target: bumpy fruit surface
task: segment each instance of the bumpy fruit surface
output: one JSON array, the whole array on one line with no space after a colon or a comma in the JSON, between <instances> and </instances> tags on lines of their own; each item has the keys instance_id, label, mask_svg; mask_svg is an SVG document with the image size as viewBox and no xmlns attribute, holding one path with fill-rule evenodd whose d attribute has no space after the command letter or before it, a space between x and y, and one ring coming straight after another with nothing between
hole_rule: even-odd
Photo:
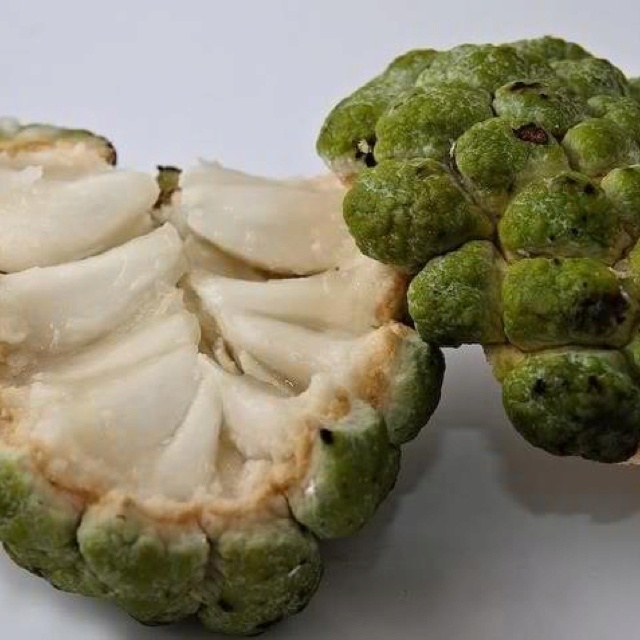
<instances>
[{"instance_id":1,"label":"bumpy fruit surface","mask_svg":"<svg viewBox=\"0 0 640 640\"><path fill-rule=\"evenodd\" d=\"M474 342L483 345L503 386L504 407L516 428L533 444L558 455L576 455L603 462L624 462L636 453L640 440L640 335L638 331L640 291L640 87L609 61L593 56L579 45L551 37L499 45L462 45L445 52L419 51L403 56L417 61L412 74L392 83L394 64L366 87L376 86L376 119L358 117L372 89L360 90L337 105L324 124L318 142L319 153L350 189L344 200L344 217L360 249L368 256L403 269L413 277L408 293L408 308L423 339L448 347Z\"/></svg>"}]
</instances>

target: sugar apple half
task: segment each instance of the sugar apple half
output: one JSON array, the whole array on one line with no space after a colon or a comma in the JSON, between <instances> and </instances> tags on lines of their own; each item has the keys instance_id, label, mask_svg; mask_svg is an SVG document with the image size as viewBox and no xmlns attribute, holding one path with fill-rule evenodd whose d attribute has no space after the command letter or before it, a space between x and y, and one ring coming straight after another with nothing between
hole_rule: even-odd
<instances>
[{"instance_id":1,"label":"sugar apple half","mask_svg":"<svg viewBox=\"0 0 640 640\"><path fill-rule=\"evenodd\" d=\"M275 181L205 164L185 172L163 167L157 180L143 173L116 169L113 146L88 132L3 121L0 128L0 540L13 560L63 590L112 600L141 622L158 625L196 614L212 630L235 634L255 634L304 607L317 588L323 571L317 539L351 535L369 519L397 478L401 444L414 437L437 405L443 372L442 355L402 323L407 280L399 271L359 254L341 218L343 188L332 179Z\"/></svg>"},{"instance_id":2,"label":"sugar apple half","mask_svg":"<svg viewBox=\"0 0 640 640\"><path fill-rule=\"evenodd\" d=\"M640 243L640 85L606 60L593 56L580 46L551 36L503 45L462 45L447 51L418 50L398 58L383 73L336 106L327 119L318 139L318 151L340 178L351 186L344 202L344 218L363 253L414 275L408 294L409 311L421 335L445 347L475 342L484 345L502 386L505 409L516 428L531 443L557 455L575 455L602 462L624 462L636 453L640 440Z\"/></svg>"}]
</instances>

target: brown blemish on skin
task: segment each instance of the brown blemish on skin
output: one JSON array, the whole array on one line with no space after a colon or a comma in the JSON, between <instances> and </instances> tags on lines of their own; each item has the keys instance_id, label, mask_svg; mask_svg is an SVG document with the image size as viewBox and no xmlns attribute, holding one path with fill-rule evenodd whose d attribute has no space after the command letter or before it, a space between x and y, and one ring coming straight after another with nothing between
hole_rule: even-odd
<instances>
[{"instance_id":1,"label":"brown blemish on skin","mask_svg":"<svg viewBox=\"0 0 640 640\"><path fill-rule=\"evenodd\" d=\"M629 308L629 303L624 294L620 291L589 296L582 300L573 313L573 323L577 330L584 331L598 335L606 335L623 323L626 319Z\"/></svg>"},{"instance_id":2,"label":"brown blemish on skin","mask_svg":"<svg viewBox=\"0 0 640 640\"><path fill-rule=\"evenodd\" d=\"M520 92L524 91L528 89L538 89L542 87L542 84L539 82L533 81L535 82L516 81L509 87L509 91L514 92Z\"/></svg>"},{"instance_id":3,"label":"brown blemish on skin","mask_svg":"<svg viewBox=\"0 0 640 640\"><path fill-rule=\"evenodd\" d=\"M538 145L545 145L549 143L549 136L546 131L534 123L529 123L513 130L515 136L522 141Z\"/></svg>"}]
</instances>

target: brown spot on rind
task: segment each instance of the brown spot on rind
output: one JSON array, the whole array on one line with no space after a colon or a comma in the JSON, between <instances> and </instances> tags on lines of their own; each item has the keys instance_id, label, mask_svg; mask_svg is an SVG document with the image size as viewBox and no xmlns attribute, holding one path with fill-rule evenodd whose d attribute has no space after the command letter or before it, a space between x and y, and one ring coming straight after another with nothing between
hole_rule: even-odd
<instances>
[{"instance_id":1,"label":"brown spot on rind","mask_svg":"<svg viewBox=\"0 0 640 640\"><path fill-rule=\"evenodd\" d=\"M605 334L625 322L630 303L622 291L593 295L585 298L577 306L573 315L573 323L578 330L591 332L597 335Z\"/></svg>"},{"instance_id":2,"label":"brown spot on rind","mask_svg":"<svg viewBox=\"0 0 640 640\"><path fill-rule=\"evenodd\" d=\"M521 140L530 143L540 145L545 145L549 143L549 136L546 131L534 123L529 123L513 130L515 136Z\"/></svg>"},{"instance_id":3,"label":"brown spot on rind","mask_svg":"<svg viewBox=\"0 0 640 640\"><path fill-rule=\"evenodd\" d=\"M509 89L512 92L520 92L527 89L538 89L542 86L540 82L535 81L531 82L521 81L517 81L512 83Z\"/></svg>"}]
</instances>

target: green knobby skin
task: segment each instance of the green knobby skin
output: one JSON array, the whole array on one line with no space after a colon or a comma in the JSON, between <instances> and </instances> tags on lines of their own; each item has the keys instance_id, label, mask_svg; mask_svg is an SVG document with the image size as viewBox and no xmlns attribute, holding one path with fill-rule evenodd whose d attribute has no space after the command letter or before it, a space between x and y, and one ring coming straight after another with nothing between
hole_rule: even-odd
<instances>
[{"instance_id":1,"label":"green knobby skin","mask_svg":"<svg viewBox=\"0 0 640 640\"><path fill-rule=\"evenodd\" d=\"M27 458L19 453L0 449L0 539L16 563L33 573L46 577L53 585L62 590L92 596L103 596L108 589L88 571L77 547L76 533L80 520L79 510L67 499L47 486L43 481L37 480L31 472Z\"/></svg>"},{"instance_id":2,"label":"green knobby skin","mask_svg":"<svg viewBox=\"0 0 640 640\"><path fill-rule=\"evenodd\" d=\"M503 383L503 400L508 416L518 431L532 444L556 455L574 455L601 462L614 463L626 460L636 453L640 439L640 389L631 377L623 356L617 352L606 352L573 350L562 353L531 355L508 373Z\"/></svg>"},{"instance_id":3,"label":"green knobby skin","mask_svg":"<svg viewBox=\"0 0 640 640\"><path fill-rule=\"evenodd\" d=\"M535 256L564 257L586 257L599 258L608 263L613 263L629 243L629 238L625 231L617 209L600 188L586 176L573 172L563 172L552 178L535 182L527 186L512 199L498 225L500 243L511 259Z\"/></svg>"},{"instance_id":4,"label":"green knobby skin","mask_svg":"<svg viewBox=\"0 0 640 640\"><path fill-rule=\"evenodd\" d=\"M400 159L429 158L445 163L448 159L452 143L471 125L492 117L491 98L488 92L463 85L450 84L430 87L426 89L416 88L402 95L377 122L375 156L376 161L392 158Z\"/></svg>"},{"instance_id":5,"label":"green knobby skin","mask_svg":"<svg viewBox=\"0 0 640 640\"><path fill-rule=\"evenodd\" d=\"M390 376L391 384L381 409L388 432L391 444L399 446L415 438L434 412L439 403L445 366L444 359L439 349L422 341L419 337L411 332L403 341L395 360L393 372Z\"/></svg>"},{"instance_id":6,"label":"green knobby skin","mask_svg":"<svg viewBox=\"0 0 640 640\"><path fill-rule=\"evenodd\" d=\"M622 351L632 372L633 376L636 381L640 381L640 333L637 330L630 342L626 345Z\"/></svg>"},{"instance_id":7,"label":"green knobby skin","mask_svg":"<svg viewBox=\"0 0 640 640\"><path fill-rule=\"evenodd\" d=\"M640 105L633 99L629 97L613 97L604 95L591 98L588 103L590 113L594 116L600 118L604 118L613 122L617 125L629 136L637 143L640 143Z\"/></svg>"},{"instance_id":8,"label":"green knobby skin","mask_svg":"<svg viewBox=\"0 0 640 640\"><path fill-rule=\"evenodd\" d=\"M587 117L587 104L585 100L565 86L556 81L541 82L537 81L516 81L499 88L496 92L493 102L493 107L497 115L513 123L534 122L557 138L561 138L567 130Z\"/></svg>"},{"instance_id":9,"label":"green knobby skin","mask_svg":"<svg viewBox=\"0 0 640 640\"><path fill-rule=\"evenodd\" d=\"M524 55L531 57L535 56L549 61L562 60L578 60L592 56L583 47L575 43L566 41L560 38L549 36L544 36L539 38L517 41L511 45Z\"/></svg>"},{"instance_id":10,"label":"green knobby skin","mask_svg":"<svg viewBox=\"0 0 640 640\"><path fill-rule=\"evenodd\" d=\"M18 152L45 148L67 143L77 144L83 144L94 152L109 164L116 165L117 161L117 153L115 148L109 140L84 129L72 129L56 127L49 124L33 123L14 127L0 128L0 152Z\"/></svg>"},{"instance_id":11,"label":"green knobby skin","mask_svg":"<svg viewBox=\"0 0 640 640\"><path fill-rule=\"evenodd\" d=\"M616 268L624 279L625 286L635 300L640 300L640 241L638 241L628 253L624 260L617 264Z\"/></svg>"},{"instance_id":12,"label":"green knobby skin","mask_svg":"<svg viewBox=\"0 0 640 640\"><path fill-rule=\"evenodd\" d=\"M396 97L404 91L411 88L419 74L430 64L436 54L435 50L425 49L411 51L395 59L385 71L336 105L323 124L317 143L317 152L337 174L346 179L374 162L373 153L376 144L375 131L376 122Z\"/></svg>"},{"instance_id":13,"label":"green knobby skin","mask_svg":"<svg viewBox=\"0 0 640 640\"><path fill-rule=\"evenodd\" d=\"M358 531L372 516L393 485L399 468L399 451L390 444L388 432L382 416L370 406L356 400L346 416L318 430L309 473L305 481L288 495L289 503L295 519L320 538L334 538L348 536Z\"/></svg>"},{"instance_id":14,"label":"green knobby skin","mask_svg":"<svg viewBox=\"0 0 640 640\"><path fill-rule=\"evenodd\" d=\"M430 65L421 73L416 82L417 86L426 88L438 83L461 83L490 92L511 81L519 80L538 79L552 75L553 71L537 58L532 58L507 45L475 45L465 44L437 54Z\"/></svg>"},{"instance_id":15,"label":"green knobby skin","mask_svg":"<svg viewBox=\"0 0 640 640\"><path fill-rule=\"evenodd\" d=\"M255 635L263 632L284 618L293 615L304 608L317 590L323 573L323 566L317 542L311 534L302 530L294 523L284 520L266 524L260 524L251 529L230 531L222 534L215 545L212 562L212 572L221 584L215 598L211 598L200 611L199 616L205 626L215 632L233 635Z\"/></svg>"},{"instance_id":16,"label":"green knobby skin","mask_svg":"<svg viewBox=\"0 0 640 640\"><path fill-rule=\"evenodd\" d=\"M92 573L111 590L111 598L137 620L149 624L169 623L193 615L201 605L199 594L203 587L209 554L209 544L204 533L195 525L181 524L162 528L129 509L109 508L91 507L85 515L78 531L78 542L81 553Z\"/></svg>"},{"instance_id":17,"label":"green knobby skin","mask_svg":"<svg viewBox=\"0 0 640 640\"><path fill-rule=\"evenodd\" d=\"M519 261L509 266L503 282L502 293L504 327L508 340L518 348L528 351L554 346L571 345L622 347L628 341L637 312L637 305L626 292L613 270L597 260L586 258L554 259L534 258Z\"/></svg>"},{"instance_id":18,"label":"green knobby skin","mask_svg":"<svg viewBox=\"0 0 640 640\"><path fill-rule=\"evenodd\" d=\"M441 346L482 343L498 377L506 379L537 351L549 358L590 349L625 349L637 324L640 290L640 79L629 80L609 61L595 57L578 44L547 36L503 45L463 45L437 53L411 86L387 106L377 122L371 169L363 172L345 199L344 217L360 249L367 255L415 274L408 291L408 310L423 341ZM444 197L442 173L449 176L469 204L451 218L449 199ZM436 173L442 181L426 195L418 171L430 182ZM418 169L420 162L437 161L438 170ZM491 95L491 114L480 96ZM475 221L489 221L488 226L473 226ZM479 97L470 109L471 96Z\"/></svg>"},{"instance_id":19,"label":"green knobby skin","mask_svg":"<svg viewBox=\"0 0 640 640\"><path fill-rule=\"evenodd\" d=\"M616 209L623 224L632 237L637 238L640 234L640 164L628 167L616 168L606 175L601 182L601 186L605 193Z\"/></svg>"},{"instance_id":20,"label":"green knobby skin","mask_svg":"<svg viewBox=\"0 0 640 640\"><path fill-rule=\"evenodd\" d=\"M573 91L587 99L599 95L622 96L629 94L629 87L625 76L619 69L606 60L593 57L587 57L579 60L565 60L555 61L551 63L555 72Z\"/></svg>"},{"instance_id":21,"label":"green knobby skin","mask_svg":"<svg viewBox=\"0 0 640 640\"><path fill-rule=\"evenodd\" d=\"M504 118L493 118L470 127L458 140L455 147L455 163L464 183L486 209L496 215L500 215L513 194L533 180L553 176L570 168L564 151L553 136L541 127L533 123L515 124Z\"/></svg>"},{"instance_id":22,"label":"green knobby skin","mask_svg":"<svg viewBox=\"0 0 640 640\"><path fill-rule=\"evenodd\" d=\"M343 207L345 220L361 251L366 255L381 261L411 270L417 270L432 257L451 249L470 239L490 237L493 232L493 225L456 183L452 177L441 165L431 160L384 160L374 168L363 171L345 197Z\"/></svg>"},{"instance_id":23,"label":"green knobby skin","mask_svg":"<svg viewBox=\"0 0 640 640\"><path fill-rule=\"evenodd\" d=\"M565 136L562 143L571 164L574 169L587 175L596 177L604 175L613 169L622 165L634 164L640 160L640 148L629 132L619 126L612 120L605 118L589 118L570 129Z\"/></svg>"},{"instance_id":24,"label":"green knobby skin","mask_svg":"<svg viewBox=\"0 0 640 640\"><path fill-rule=\"evenodd\" d=\"M505 341L502 328L500 292L501 272L501 259L491 242L476 241L468 243L458 250L432 260L412 281L408 291L409 312L421 337L442 346L458 346L465 343L492 343Z\"/></svg>"}]
</instances>

